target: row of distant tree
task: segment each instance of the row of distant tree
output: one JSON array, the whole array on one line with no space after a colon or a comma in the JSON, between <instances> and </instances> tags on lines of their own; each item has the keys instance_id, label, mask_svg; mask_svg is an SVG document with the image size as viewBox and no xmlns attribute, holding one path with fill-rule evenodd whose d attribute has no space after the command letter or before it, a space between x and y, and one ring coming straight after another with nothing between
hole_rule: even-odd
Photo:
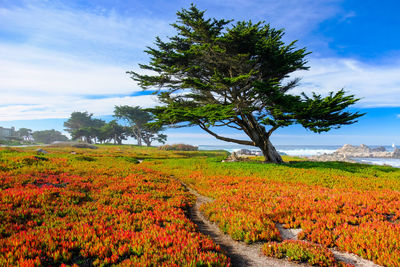
<instances>
[{"instance_id":1,"label":"row of distant tree","mask_svg":"<svg viewBox=\"0 0 400 267\"><path fill-rule=\"evenodd\" d=\"M93 113L83 112L73 112L68 120L64 124L65 130L70 133L73 140L78 140L90 143L107 143L112 142L115 144L120 144L129 137L132 137L137 140L138 145L142 145L143 143L149 146L155 141L161 143L165 143L167 136L161 133L164 129L163 127L153 123L154 119L153 115L149 112L137 106L128 106L115 106L113 120L108 123L101 119L93 118ZM122 120L127 124L123 125L119 124L117 120Z\"/></svg>"},{"instance_id":2,"label":"row of distant tree","mask_svg":"<svg viewBox=\"0 0 400 267\"><path fill-rule=\"evenodd\" d=\"M65 141L69 140L67 136L63 135L61 132L54 130L55 129L50 130L32 131L31 129L27 128L20 128L11 139L18 141L32 142L43 143L51 143L57 141Z\"/></svg>"},{"instance_id":3,"label":"row of distant tree","mask_svg":"<svg viewBox=\"0 0 400 267\"><path fill-rule=\"evenodd\" d=\"M89 143L107 143L122 144L122 141L132 137L137 140L138 145L142 146L143 144L150 146L155 141L161 143L165 143L167 136L161 133L165 128L154 123L154 116L149 112L137 106L128 106L116 106L114 112L114 120L107 122L101 119L93 118L93 113L83 112L73 112L68 120L64 124L65 129L71 136L72 140L77 140ZM68 137L64 135L59 131L53 129L49 130L33 131L27 128L21 128L15 132L14 140L18 141L42 143L48 144L57 141L69 141ZM117 122L120 120L125 121L124 125Z\"/></svg>"}]
</instances>

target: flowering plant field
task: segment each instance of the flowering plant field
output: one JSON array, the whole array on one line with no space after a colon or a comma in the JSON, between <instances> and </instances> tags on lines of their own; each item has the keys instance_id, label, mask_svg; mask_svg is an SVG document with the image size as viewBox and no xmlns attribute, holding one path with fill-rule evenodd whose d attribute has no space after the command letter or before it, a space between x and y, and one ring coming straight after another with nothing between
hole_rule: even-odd
<instances>
[{"instance_id":1,"label":"flowering plant field","mask_svg":"<svg viewBox=\"0 0 400 267\"><path fill-rule=\"evenodd\" d=\"M209 238L197 232L196 227L186 216L186 209L194 203L194 198L185 190L179 182L137 163L137 159L193 156L189 154L173 154L163 151L126 147L105 147L95 150L72 148L46 148L48 154L36 154L33 149L0 149L0 266L93 266L123 265L128 266L225 266L230 264L229 260Z\"/></svg>"},{"instance_id":2,"label":"flowering plant field","mask_svg":"<svg viewBox=\"0 0 400 267\"><path fill-rule=\"evenodd\" d=\"M385 266L400 266L400 169L357 164L296 162L280 166L268 164L258 164L253 162L235 163L222 163L215 159L189 159L169 160L152 164L152 168L161 169L178 177L202 194L214 198L214 202L203 204L202 209L209 219L217 223L222 230L234 239L249 243L259 241L282 241L281 236L275 224L280 223L287 228L302 228L299 238L324 247L335 247L343 251L351 252ZM267 255L272 255L271 250Z\"/></svg>"},{"instance_id":3,"label":"flowering plant field","mask_svg":"<svg viewBox=\"0 0 400 267\"><path fill-rule=\"evenodd\" d=\"M220 163L226 153L220 152L200 152L164 151L153 148L142 148L127 146L103 146L96 150L62 147L47 147L48 154L37 154L34 148L0 149L0 266L107 266L111 265L160 266L230 266L230 261L211 239L199 233L187 216L187 210L194 202L194 198L176 179L181 180L202 194L215 199L201 207L202 211L226 233L236 240L247 242L265 242L263 250L266 255L297 261L304 261L321 266L347 266L342 263L336 262L328 248L333 247L343 251L351 252L385 266L400 266L400 169L344 163L317 163L299 161L284 165L261 164L251 161L240 163ZM283 241L275 223L280 223L287 228L302 228L299 237L305 241Z\"/></svg>"}]
</instances>

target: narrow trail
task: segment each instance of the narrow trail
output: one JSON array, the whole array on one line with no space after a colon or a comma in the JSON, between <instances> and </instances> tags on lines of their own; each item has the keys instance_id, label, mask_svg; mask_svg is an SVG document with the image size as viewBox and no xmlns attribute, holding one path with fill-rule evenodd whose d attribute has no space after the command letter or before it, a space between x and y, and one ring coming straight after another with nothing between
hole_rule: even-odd
<instances>
[{"instance_id":1,"label":"narrow trail","mask_svg":"<svg viewBox=\"0 0 400 267\"><path fill-rule=\"evenodd\" d=\"M191 193L197 197L196 203L191 208L189 212L190 219L197 225L200 232L211 237L215 243L219 245L227 254L231 260L232 266L250 266L248 267L256 266L275 267L279 266L283 267L287 267L310 266L306 264L296 264L285 260L281 260L264 256L261 252L261 244L256 244L248 245L242 242L235 241L229 236L225 234L213 223L207 220L204 215L200 212L199 207L204 203L212 202L212 199L201 195L184 184L182 183L189 191Z\"/></svg>"},{"instance_id":2,"label":"narrow trail","mask_svg":"<svg viewBox=\"0 0 400 267\"><path fill-rule=\"evenodd\" d=\"M261 251L262 244L254 244L248 245L244 243L233 240L230 236L223 233L216 224L209 221L202 213L199 208L202 204L211 202L214 200L202 195L201 195L181 181L179 181L191 194L195 195L197 199L195 205L192 206L189 211L189 218L197 225L200 232L211 237L215 243L219 245L227 254L231 260L232 266L247 266L284 267L310 266L309 264L303 263L295 263L282 259L277 259L264 256ZM353 254L330 249L334 254L336 259L344 262L353 264L356 267L379 267L381 266ZM276 225L284 240L297 240L297 236L301 229L285 229L282 225L277 223Z\"/></svg>"}]
</instances>

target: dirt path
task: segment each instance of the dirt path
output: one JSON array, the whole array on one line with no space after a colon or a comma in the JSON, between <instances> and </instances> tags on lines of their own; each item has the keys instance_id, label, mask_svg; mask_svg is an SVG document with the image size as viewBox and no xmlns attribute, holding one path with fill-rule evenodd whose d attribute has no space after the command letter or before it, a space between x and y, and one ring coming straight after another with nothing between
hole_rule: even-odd
<instances>
[{"instance_id":1,"label":"dirt path","mask_svg":"<svg viewBox=\"0 0 400 267\"><path fill-rule=\"evenodd\" d=\"M284 267L310 266L306 264L296 264L288 261L271 258L262 255L261 250L261 244L256 244L248 245L242 242L235 241L229 236L225 234L213 223L207 220L198 208L204 203L207 203L213 200L199 194L195 191L183 184L190 192L198 198L195 204L190 210L189 215L191 220L198 225L198 228L200 232L211 237L215 243L219 245L227 254L231 258L232 266L258 266L275 267L279 266Z\"/></svg>"},{"instance_id":2,"label":"dirt path","mask_svg":"<svg viewBox=\"0 0 400 267\"><path fill-rule=\"evenodd\" d=\"M212 202L212 199L200 194L180 181L184 187L188 189L190 193L196 196L197 198L195 205L190 209L189 214L191 220L197 225L200 232L211 237L215 243L219 245L227 254L231 258L232 266L260 266L273 267L279 266L286 267L311 266L304 263L298 264L284 260L266 257L261 252L261 244L256 244L248 245L244 243L233 240L230 236L225 234L219 229L217 225L211 222L201 213L199 208L202 204ZM353 264L356 267L377 267L381 266L362 258L354 254L339 251L332 249L331 250L334 254L336 259L345 262ZM297 236L301 229L285 229L282 225L277 223L276 225L284 240L297 240Z\"/></svg>"}]
</instances>

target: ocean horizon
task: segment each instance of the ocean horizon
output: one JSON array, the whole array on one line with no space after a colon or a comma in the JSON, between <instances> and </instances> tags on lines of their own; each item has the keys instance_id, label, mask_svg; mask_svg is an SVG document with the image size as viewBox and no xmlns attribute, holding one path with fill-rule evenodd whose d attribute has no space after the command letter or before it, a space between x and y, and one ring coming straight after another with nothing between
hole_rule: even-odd
<instances>
[{"instance_id":1,"label":"ocean horizon","mask_svg":"<svg viewBox=\"0 0 400 267\"><path fill-rule=\"evenodd\" d=\"M333 153L344 145L276 145L275 147L279 153L285 155L303 157L307 157ZM258 152L262 152L257 147L238 145L233 144L231 145L198 145L199 150L225 150L231 153L238 151L242 149L247 149L251 151ZM367 164L380 165L388 165L400 168L400 159L382 158L353 158L358 162ZM392 152L394 149L393 145L366 145L370 148L384 147L388 152Z\"/></svg>"}]
</instances>

